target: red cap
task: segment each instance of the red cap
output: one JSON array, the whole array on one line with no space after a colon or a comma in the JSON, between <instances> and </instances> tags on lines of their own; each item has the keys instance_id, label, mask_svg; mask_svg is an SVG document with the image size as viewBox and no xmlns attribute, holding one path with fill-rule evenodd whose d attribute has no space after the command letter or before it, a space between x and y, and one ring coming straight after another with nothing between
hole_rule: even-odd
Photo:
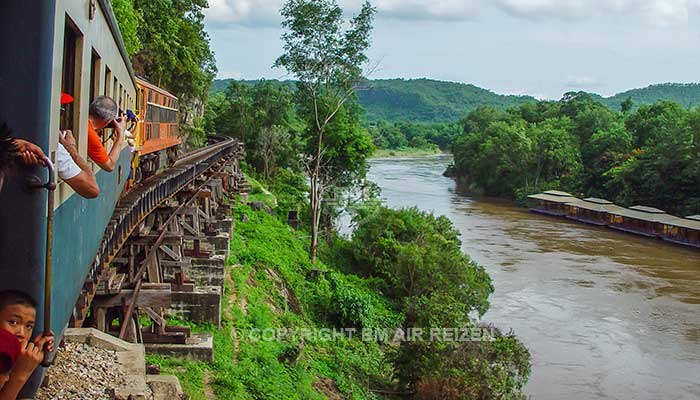
<instances>
[{"instance_id":1,"label":"red cap","mask_svg":"<svg viewBox=\"0 0 700 400\"><path fill-rule=\"evenodd\" d=\"M21 345L19 340L12 334L6 330L0 328L0 372L5 372L10 370L14 365L21 351Z\"/></svg>"},{"instance_id":2,"label":"red cap","mask_svg":"<svg viewBox=\"0 0 700 400\"><path fill-rule=\"evenodd\" d=\"M71 103L74 101L74 98L70 95L66 93L61 93L61 105Z\"/></svg>"}]
</instances>

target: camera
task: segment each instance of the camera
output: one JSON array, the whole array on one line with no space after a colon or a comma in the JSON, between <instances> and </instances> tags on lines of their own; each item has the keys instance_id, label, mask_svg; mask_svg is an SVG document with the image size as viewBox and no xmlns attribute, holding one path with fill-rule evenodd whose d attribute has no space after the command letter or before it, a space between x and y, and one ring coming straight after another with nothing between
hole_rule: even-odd
<instances>
[{"instance_id":1,"label":"camera","mask_svg":"<svg viewBox=\"0 0 700 400\"><path fill-rule=\"evenodd\" d=\"M119 109L118 113L118 117L111 121L105 127L105 128L114 129L115 127L115 120L121 120L122 117L123 119L124 114L123 110Z\"/></svg>"}]
</instances>

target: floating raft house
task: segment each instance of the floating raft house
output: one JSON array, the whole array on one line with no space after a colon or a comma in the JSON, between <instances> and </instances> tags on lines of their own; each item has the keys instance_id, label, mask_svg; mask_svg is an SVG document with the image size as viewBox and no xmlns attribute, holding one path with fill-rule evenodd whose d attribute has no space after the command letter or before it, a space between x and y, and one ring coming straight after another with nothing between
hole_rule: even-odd
<instances>
[{"instance_id":1,"label":"floating raft house","mask_svg":"<svg viewBox=\"0 0 700 400\"><path fill-rule=\"evenodd\" d=\"M566 218L599 226L606 226L612 229L649 237L657 238L684 245L700 248L700 215L695 215L684 218L671 215L660 209L640 205L627 208L614 204L606 199L592 198L579 199L566 192L552 190L528 196L531 211L542 214Z\"/></svg>"}]
</instances>

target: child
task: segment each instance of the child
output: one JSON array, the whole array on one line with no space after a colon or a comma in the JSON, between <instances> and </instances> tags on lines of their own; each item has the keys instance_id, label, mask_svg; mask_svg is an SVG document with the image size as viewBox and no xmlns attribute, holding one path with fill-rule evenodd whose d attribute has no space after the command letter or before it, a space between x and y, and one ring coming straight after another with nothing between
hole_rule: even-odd
<instances>
[{"instance_id":1,"label":"child","mask_svg":"<svg viewBox=\"0 0 700 400\"><path fill-rule=\"evenodd\" d=\"M35 321L37 304L29 295L15 290L0 291L0 328L12 334L20 342L20 351L15 363L10 372L9 380L0 388L0 400L15 400L19 392L37 367L42 361L44 357L44 344L48 352L53 351L53 332L46 336L42 334L30 341Z\"/></svg>"}]
</instances>

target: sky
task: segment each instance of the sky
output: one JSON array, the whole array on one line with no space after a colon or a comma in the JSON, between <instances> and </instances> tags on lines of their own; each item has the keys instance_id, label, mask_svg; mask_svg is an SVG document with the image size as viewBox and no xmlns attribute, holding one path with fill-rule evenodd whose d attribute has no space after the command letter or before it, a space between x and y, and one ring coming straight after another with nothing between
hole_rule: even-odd
<instances>
[{"instance_id":1,"label":"sky","mask_svg":"<svg viewBox=\"0 0 700 400\"><path fill-rule=\"evenodd\" d=\"M473 84L503 94L528 94L539 98L559 99L563 93L574 90L584 90L608 96L630 89L666 82L700 82L700 0L370 0L377 9L372 36L372 45L368 53L371 65L376 65L369 78L427 78ZM282 52L280 17L281 0L209 0L205 22L217 60L218 78L255 79L291 79L286 71L272 68L274 61ZM362 3L356 0L337 0L348 16L358 11Z\"/></svg>"}]
</instances>

